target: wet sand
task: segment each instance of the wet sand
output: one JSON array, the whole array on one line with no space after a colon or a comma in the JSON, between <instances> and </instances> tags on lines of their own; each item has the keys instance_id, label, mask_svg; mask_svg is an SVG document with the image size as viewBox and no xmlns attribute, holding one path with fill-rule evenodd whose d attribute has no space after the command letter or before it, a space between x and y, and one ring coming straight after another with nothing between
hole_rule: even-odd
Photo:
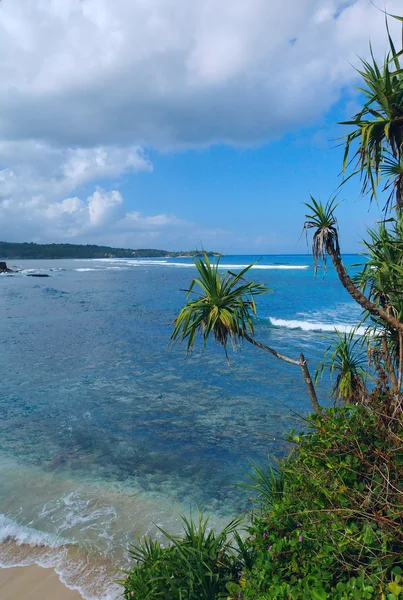
<instances>
[{"instance_id":1,"label":"wet sand","mask_svg":"<svg viewBox=\"0 0 403 600\"><path fill-rule=\"evenodd\" d=\"M53 569L46 568L42 568L38 566L29 566L25 567L0 568L0 600L82 600L82 596L76 591L72 591L63 584Z\"/></svg>"}]
</instances>

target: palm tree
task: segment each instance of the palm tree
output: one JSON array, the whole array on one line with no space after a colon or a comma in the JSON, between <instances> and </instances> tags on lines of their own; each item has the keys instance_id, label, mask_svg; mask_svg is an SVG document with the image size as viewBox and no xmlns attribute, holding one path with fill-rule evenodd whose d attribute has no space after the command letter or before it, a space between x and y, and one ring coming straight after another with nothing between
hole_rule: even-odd
<instances>
[{"instance_id":1,"label":"palm tree","mask_svg":"<svg viewBox=\"0 0 403 600\"><path fill-rule=\"evenodd\" d=\"M366 353L363 347L362 340L356 336L356 330L346 333L337 332L338 340L332 352L330 346L326 351L325 355L316 372L316 380L322 375L325 369L329 369L331 378L336 372L336 378L332 393L336 400L340 402L363 402L367 396L366 380L368 376L366 372L367 360Z\"/></svg>"},{"instance_id":2,"label":"palm tree","mask_svg":"<svg viewBox=\"0 0 403 600\"><path fill-rule=\"evenodd\" d=\"M306 219L304 226L306 232L311 229L315 230L313 235L312 248L314 260L315 274L317 270L318 262L321 258L326 268L326 256L329 255L337 272L340 281L353 298L364 310L373 315L380 318L391 327L403 334L403 322L392 313L384 308L378 302L377 304L365 296L349 276L346 270L341 257L338 235L337 222L334 212L337 205L335 198L330 199L324 207L322 203L318 202L311 196L311 203L304 203L310 212L305 215Z\"/></svg>"},{"instance_id":3,"label":"palm tree","mask_svg":"<svg viewBox=\"0 0 403 600\"><path fill-rule=\"evenodd\" d=\"M250 265L237 274L228 271L221 275L219 269L219 260L214 264L210 263L208 256L204 253L203 258L199 258L194 261L199 276L193 280L187 293L187 298L192 295L192 299L184 305L176 319L174 329L171 336L172 341L187 341L187 351L190 352L193 348L197 332L201 334L205 345L212 334L218 343L223 346L228 363L229 361L227 347L229 341L234 347L241 345L245 340L255 346L268 352L277 358L301 368L308 394L314 410L320 412L320 406L317 399L316 393L304 355L301 352L299 360L292 359L284 355L254 339L254 318L256 314L255 296L267 293L268 289L264 285L254 281L250 282L246 281L244 276L254 265Z\"/></svg>"},{"instance_id":4,"label":"palm tree","mask_svg":"<svg viewBox=\"0 0 403 600\"><path fill-rule=\"evenodd\" d=\"M390 34L387 20L386 23L390 51L381 68L377 63L371 51L371 61L361 60L362 66L358 71L363 80L364 86L359 88L366 98L366 102L361 110L349 121L340 123L354 128L346 137L343 171L356 159L355 169L346 180L358 173L362 176L362 194L370 193L371 197L377 199L377 186L382 178L385 182L385 189L392 188L384 209L393 209L393 197L398 213L403 210L403 74L399 59L403 51L397 52ZM401 22L401 17L394 17Z\"/></svg>"}]
</instances>

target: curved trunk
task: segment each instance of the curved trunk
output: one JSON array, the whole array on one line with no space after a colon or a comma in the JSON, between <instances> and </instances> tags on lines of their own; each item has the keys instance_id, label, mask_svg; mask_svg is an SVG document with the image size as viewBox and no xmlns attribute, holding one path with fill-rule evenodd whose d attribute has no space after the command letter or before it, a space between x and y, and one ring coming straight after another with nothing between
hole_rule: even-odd
<instances>
[{"instance_id":1,"label":"curved trunk","mask_svg":"<svg viewBox=\"0 0 403 600\"><path fill-rule=\"evenodd\" d=\"M300 360L299 365L301 369L310 399L312 405L315 412L319 414L321 413L321 408L318 402L317 397L316 391L314 387L312 379L310 375L306 360L303 354L300 352Z\"/></svg>"},{"instance_id":2,"label":"curved trunk","mask_svg":"<svg viewBox=\"0 0 403 600\"><path fill-rule=\"evenodd\" d=\"M277 358L286 362L300 367L302 372L312 406L316 413L321 413L321 408L318 402L316 392L309 371L306 360L303 354L301 352L299 361L290 358L265 345L251 337L244 331L244 338L253 345L270 353Z\"/></svg>"},{"instance_id":3,"label":"curved trunk","mask_svg":"<svg viewBox=\"0 0 403 600\"><path fill-rule=\"evenodd\" d=\"M402 393L401 392L402 381L403 373L403 337L401 332L399 332L399 359L398 380L398 385L397 383L398 394Z\"/></svg>"},{"instance_id":4,"label":"curved trunk","mask_svg":"<svg viewBox=\"0 0 403 600\"><path fill-rule=\"evenodd\" d=\"M376 305L363 294L355 285L352 281L347 272L340 256L335 250L332 244L328 244L327 251L332 260L334 266L337 272L340 281L345 288L359 305L365 310L374 315L379 317L399 332L403 333L403 323Z\"/></svg>"},{"instance_id":5,"label":"curved trunk","mask_svg":"<svg viewBox=\"0 0 403 600\"><path fill-rule=\"evenodd\" d=\"M393 392L395 396L399 393L399 384L393 366L393 362L390 355L385 334L383 334L381 340L382 338L382 345L385 363L391 382L393 386Z\"/></svg>"}]
</instances>

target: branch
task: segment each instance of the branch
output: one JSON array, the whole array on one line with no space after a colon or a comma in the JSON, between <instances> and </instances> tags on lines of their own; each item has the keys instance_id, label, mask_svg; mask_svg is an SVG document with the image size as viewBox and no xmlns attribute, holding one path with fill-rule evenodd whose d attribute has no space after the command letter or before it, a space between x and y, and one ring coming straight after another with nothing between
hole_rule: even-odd
<instances>
[{"instance_id":1,"label":"branch","mask_svg":"<svg viewBox=\"0 0 403 600\"><path fill-rule=\"evenodd\" d=\"M247 341L259 348L269 352L276 357L286 362L294 365L301 366L300 361L295 360L285 356L281 354L275 350L259 342L250 336L246 332L242 335Z\"/></svg>"}]
</instances>

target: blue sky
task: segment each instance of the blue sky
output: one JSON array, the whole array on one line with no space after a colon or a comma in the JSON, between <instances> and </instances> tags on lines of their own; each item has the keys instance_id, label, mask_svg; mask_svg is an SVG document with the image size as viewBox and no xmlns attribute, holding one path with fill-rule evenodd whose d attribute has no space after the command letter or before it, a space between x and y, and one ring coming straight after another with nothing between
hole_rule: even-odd
<instances>
[{"instance_id":1,"label":"blue sky","mask_svg":"<svg viewBox=\"0 0 403 600\"><path fill-rule=\"evenodd\" d=\"M345 127L336 124L346 118L345 110L350 98L348 94L323 117L310 127L300 128L262 146L251 148L238 148L220 145L205 149L166 153L150 152L150 158L154 166L153 174L130 175L122 179L120 190L127 199L132 195L139 211L146 212L151 202L156 212L169 212L182 215L185 220L195 221L206 229L219 228L225 230L207 247L229 253L303 253L307 251L306 238L301 235L306 207L302 203L310 201L310 194L324 201L336 193L340 201L338 215L343 251L350 253L360 251L360 240L380 213L376 205L371 206L367 197L361 198L359 180L348 182L339 189L344 149L337 137L344 135ZM174 240L169 249L179 249ZM203 239L194 241L199 247Z\"/></svg>"},{"instance_id":2,"label":"blue sky","mask_svg":"<svg viewBox=\"0 0 403 600\"><path fill-rule=\"evenodd\" d=\"M336 123L356 113L361 97L355 92L357 56L368 56L369 38L379 59L385 54L386 40L383 14L368 0L284 0L280 3L263 0L195 0L191 3L184 0L114 0L47 0L27 6L23 0L3 0L0 5L0 42L2 86L0 100L0 238L12 241L95 243L127 247L189 249L200 246L228 253L289 253L306 251L305 239L299 239L304 219L304 205L310 194L324 201L337 190L343 154L335 139L346 132ZM338 213L343 252L356 252L365 230L379 215L375 206L369 211L368 199L359 198L359 182L351 182L341 189ZM387 0L387 10L399 14L402 0ZM398 23L391 23L393 36L401 36Z\"/></svg>"}]
</instances>

